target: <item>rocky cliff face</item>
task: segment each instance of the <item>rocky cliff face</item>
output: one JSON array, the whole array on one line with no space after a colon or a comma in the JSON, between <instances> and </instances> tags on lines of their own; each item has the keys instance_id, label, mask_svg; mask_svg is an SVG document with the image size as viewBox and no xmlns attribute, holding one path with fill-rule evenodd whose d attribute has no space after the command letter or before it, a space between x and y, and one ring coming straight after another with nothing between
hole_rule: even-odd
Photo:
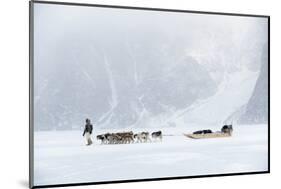
<instances>
[{"instance_id":1,"label":"rocky cliff face","mask_svg":"<svg viewBox=\"0 0 281 189\"><path fill-rule=\"evenodd\" d=\"M36 6L34 24L34 117L36 130L65 129L71 129L83 126L86 118L90 118L97 127L112 127L116 128L135 127L153 127L176 126L174 121L168 122L169 118L182 113L200 104L198 111L193 111L192 115L196 117L195 121L217 116L215 120L223 120L234 109L240 106L232 93L219 93L208 106L201 105L208 99L218 92L218 88L223 84L227 91L228 83L233 83L239 87L241 80L233 81L239 73L246 69L256 73L260 68L260 62L261 46L266 38L267 20L263 18L246 18L223 16L215 16L196 14L186 14L167 12L127 10L62 6ZM252 82L245 82L244 88L238 96L244 99L248 94L248 88L253 88ZM248 76L246 81L253 81ZM220 115L221 110L227 115Z\"/></svg>"},{"instance_id":2,"label":"rocky cliff face","mask_svg":"<svg viewBox=\"0 0 281 189\"><path fill-rule=\"evenodd\" d=\"M203 66L198 64L196 60L189 56L182 55L177 57L173 56L170 51L161 49L162 44L151 47L150 44L146 46L138 47L131 44L120 44L118 49L106 45L102 46L89 44L79 51L72 52L72 42L67 48L63 48L63 52L58 52L55 58L57 63L56 69L44 70L39 70L35 73L38 78L35 82L35 117L40 124L38 130L57 129L69 129L69 127L76 128L82 125L86 117L90 117L98 127L125 127L160 126L155 120L163 118L178 110L185 108L197 99L203 99L215 93L217 86ZM67 61L60 57L67 51L71 52Z\"/></svg>"},{"instance_id":3,"label":"rocky cliff face","mask_svg":"<svg viewBox=\"0 0 281 189\"><path fill-rule=\"evenodd\" d=\"M264 48L264 51L262 57L262 61L263 63L261 69L260 74L256 83L256 85L252 95L248 103L247 103L245 111L238 120L238 123L243 124L267 123L268 121L268 53L267 44Z\"/></svg>"}]
</instances>

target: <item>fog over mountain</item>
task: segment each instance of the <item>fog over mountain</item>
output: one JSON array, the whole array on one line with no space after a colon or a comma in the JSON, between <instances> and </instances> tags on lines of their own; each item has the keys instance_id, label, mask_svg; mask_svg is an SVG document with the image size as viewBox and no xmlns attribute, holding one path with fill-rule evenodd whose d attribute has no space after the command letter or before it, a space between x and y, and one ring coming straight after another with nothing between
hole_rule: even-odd
<instances>
[{"instance_id":1,"label":"fog over mountain","mask_svg":"<svg viewBox=\"0 0 281 189\"><path fill-rule=\"evenodd\" d=\"M259 77L256 83L255 88L251 97L245 108L245 112L241 115L237 121L241 124L248 124L263 123L267 123L268 121L268 52L267 45L265 45L264 48L262 56L262 65Z\"/></svg>"},{"instance_id":2,"label":"fog over mountain","mask_svg":"<svg viewBox=\"0 0 281 189\"><path fill-rule=\"evenodd\" d=\"M267 62L266 53L263 48L267 41L267 19L261 18L192 14L165 12L65 6L59 5L44 5L36 4L34 26L34 108L35 130L74 129L81 127L88 116L98 128L154 127L167 127L178 126L178 117L184 117L183 123L196 122L201 116L205 123L216 123L225 119L241 106L247 104L247 110L241 122L251 115L254 117L267 111L266 103L261 100L268 97L265 89L267 80ZM218 113L204 120L208 112L215 112L214 107L227 107L224 115ZM221 102L218 100L208 101L210 105L204 107L205 113L196 105L215 97L226 100ZM228 90L238 90L241 85L245 86L237 96L221 92ZM237 89L226 88L234 85ZM247 81L241 79L242 75Z\"/></svg>"}]
</instances>

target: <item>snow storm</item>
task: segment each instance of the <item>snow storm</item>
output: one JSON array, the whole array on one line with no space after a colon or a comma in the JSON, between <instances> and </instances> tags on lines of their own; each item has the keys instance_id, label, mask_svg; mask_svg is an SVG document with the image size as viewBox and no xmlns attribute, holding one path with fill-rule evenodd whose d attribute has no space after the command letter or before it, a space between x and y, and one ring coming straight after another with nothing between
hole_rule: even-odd
<instances>
[{"instance_id":1,"label":"snow storm","mask_svg":"<svg viewBox=\"0 0 281 189\"><path fill-rule=\"evenodd\" d=\"M268 19L260 17L232 16L154 11L75 6L63 6L35 3L34 8L34 158L34 186L46 185L173 177L268 171L268 166Z\"/></svg>"}]
</instances>

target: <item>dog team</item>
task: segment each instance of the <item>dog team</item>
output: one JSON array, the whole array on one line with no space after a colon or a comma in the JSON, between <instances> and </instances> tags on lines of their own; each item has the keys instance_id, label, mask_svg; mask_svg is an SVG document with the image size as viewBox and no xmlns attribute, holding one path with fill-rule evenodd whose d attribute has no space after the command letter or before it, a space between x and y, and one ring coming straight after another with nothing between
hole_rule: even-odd
<instances>
[{"instance_id":1,"label":"dog team","mask_svg":"<svg viewBox=\"0 0 281 189\"><path fill-rule=\"evenodd\" d=\"M101 141L101 144L120 144L139 143L149 142L153 141L151 140L149 132L141 132L134 134L131 130L130 132L126 132L110 133L101 134L96 136L96 139ZM155 141L158 140L162 141L162 132L160 131L155 132L151 133L151 136Z\"/></svg>"},{"instance_id":2,"label":"dog team","mask_svg":"<svg viewBox=\"0 0 281 189\"><path fill-rule=\"evenodd\" d=\"M158 141L156 140L162 141L162 131L153 132L151 133L151 137L150 139L150 133L148 132L143 132L135 133L135 134L132 131L128 132L107 133L95 136L97 140L101 141L101 144L121 144L140 143L151 142L151 138L156 141ZM86 118L86 124L84 129L83 136L84 136L86 141L86 145L90 145L93 143L91 137L93 129L90 119Z\"/></svg>"}]
</instances>

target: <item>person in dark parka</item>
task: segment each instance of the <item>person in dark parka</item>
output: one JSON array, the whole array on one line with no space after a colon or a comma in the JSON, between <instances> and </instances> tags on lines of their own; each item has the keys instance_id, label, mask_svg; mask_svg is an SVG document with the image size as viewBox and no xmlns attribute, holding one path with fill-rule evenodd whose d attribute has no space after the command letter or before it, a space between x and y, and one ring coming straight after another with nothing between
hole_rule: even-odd
<instances>
[{"instance_id":1,"label":"person in dark parka","mask_svg":"<svg viewBox=\"0 0 281 189\"><path fill-rule=\"evenodd\" d=\"M90 145L94 142L92 142L91 134L92 136L93 126L91 123L90 119L87 118L86 121L86 123L83 134L83 137L85 137L86 143L86 145Z\"/></svg>"}]
</instances>

